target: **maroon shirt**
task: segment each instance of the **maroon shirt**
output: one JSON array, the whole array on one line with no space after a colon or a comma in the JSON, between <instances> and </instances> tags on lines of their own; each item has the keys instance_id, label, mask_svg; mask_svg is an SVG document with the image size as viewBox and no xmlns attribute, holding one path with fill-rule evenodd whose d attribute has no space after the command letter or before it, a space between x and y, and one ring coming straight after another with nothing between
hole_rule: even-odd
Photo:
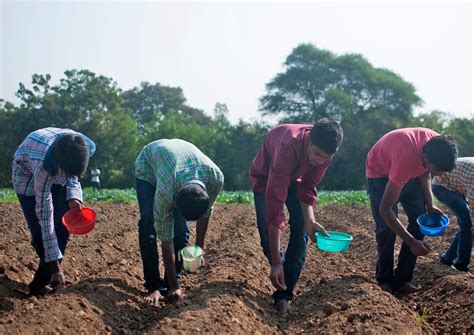
<instances>
[{"instance_id":1,"label":"maroon shirt","mask_svg":"<svg viewBox=\"0 0 474 335\"><path fill-rule=\"evenodd\" d=\"M312 125L290 124L283 124L271 129L266 136L262 145L259 149L250 167L251 184L254 192L265 194L268 223L283 229L285 224L284 204L287 198L289 183L297 182L297 199L314 207L317 196L316 186L322 178L326 170L331 163L330 158L323 165L315 166L310 164L307 154L307 146L310 140L309 135Z\"/></svg>"}]
</instances>

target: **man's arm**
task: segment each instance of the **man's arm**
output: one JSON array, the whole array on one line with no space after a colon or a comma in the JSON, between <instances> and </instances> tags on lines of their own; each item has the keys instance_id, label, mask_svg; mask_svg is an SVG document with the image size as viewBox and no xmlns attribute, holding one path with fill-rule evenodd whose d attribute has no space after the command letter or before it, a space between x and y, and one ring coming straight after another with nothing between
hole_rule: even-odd
<instances>
[{"instance_id":1,"label":"man's arm","mask_svg":"<svg viewBox=\"0 0 474 335\"><path fill-rule=\"evenodd\" d=\"M208 226L210 216L212 215L214 205L218 195L222 190L224 183L224 176L222 172L218 169L212 171L213 173L206 186L208 190L209 200L209 207L204 216L197 220L196 225L196 244L203 249L204 248L205 238Z\"/></svg>"},{"instance_id":2,"label":"man's arm","mask_svg":"<svg viewBox=\"0 0 474 335\"><path fill-rule=\"evenodd\" d=\"M196 221L196 243L200 248L204 249L204 243L207 230L209 221L209 218L205 217L202 217Z\"/></svg>"},{"instance_id":3,"label":"man's arm","mask_svg":"<svg viewBox=\"0 0 474 335\"><path fill-rule=\"evenodd\" d=\"M64 287L65 283L64 275L61 268L59 261L63 256L59 248L55 231L53 217L54 210L52 200L51 191L52 181L47 171L41 168L40 168L35 172L34 181L36 208L36 214L38 218L41 229L43 245L45 253L45 261L50 267L52 275L50 281L52 287L56 289Z\"/></svg>"},{"instance_id":4,"label":"man's arm","mask_svg":"<svg viewBox=\"0 0 474 335\"><path fill-rule=\"evenodd\" d=\"M273 286L278 290L282 291L287 289L286 288L284 276L284 271L280 256L280 246L281 230L277 226L273 225L268 225L268 234L271 256L271 271L269 276Z\"/></svg>"},{"instance_id":5,"label":"man's arm","mask_svg":"<svg viewBox=\"0 0 474 335\"><path fill-rule=\"evenodd\" d=\"M281 231L285 226L285 219L284 206L288 193L288 189L290 182L290 176L296 162L296 156L291 146L282 146L273 159L270 169L267 181L267 185L265 195L267 216L268 220L268 237L271 256L271 264L270 279L274 287L278 290L286 290L283 267L280 255L281 240Z\"/></svg>"},{"instance_id":6,"label":"man's arm","mask_svg":"<svg viewBox=\"0 0 474 335\"><path fill-rule=\"evenodd\" d=\"M421 188L422 192L426 205L426 209L427 211L436 213L442 215L444 214L441 209L437 208L439 207L434 206L432 190L431 183L431 176L429 172L427 170L427 172L417 178Z\"/></svg>"},{"instance_id":7,"label":"man's arm","mask_svg":"<svg viewBox=\"0 0 474 335\"><path fill-rule=\"evenodd\" d=\"M311 240L311 241L316 242L315 236L316 232L321 232L324 236L329 236L324 227L317 222L316 221L314 215L313 206L304 202L300 201L300 205L302 210L304 219L305 227L306 232Z\"/></svg>"},{"instance_id":8,"label":"man's arm","mask_svg":"<svg viewBox=\"0 0 474 335\"><path fill-rule=\"evenodd\" d=\"M167 298L169 302L175 302L183 297L178 281L176 277L175 262L176 262L175 257L174 246L173 239L168 241L162 241L162 248L163 258L167 280L169 287Z\"/></svg>"},{"instance_id":9,"label":"man's arm","mask_svg":"<svg viewBox=\"0 0 474 335\"><path fill-rule=\"evenodd\" d=\"M416 239L408 232L395 215L392 209L396 204L401 192L401 188L397 187L395 184L390 181L388 182L383 195L379 210L380 214L385 222L390 228L394 232L401 237L404 242L408 245L413 253L417 256L423 256L428 254L431 250L428 244L422 241Z\"/></svg>"}]
</instances>

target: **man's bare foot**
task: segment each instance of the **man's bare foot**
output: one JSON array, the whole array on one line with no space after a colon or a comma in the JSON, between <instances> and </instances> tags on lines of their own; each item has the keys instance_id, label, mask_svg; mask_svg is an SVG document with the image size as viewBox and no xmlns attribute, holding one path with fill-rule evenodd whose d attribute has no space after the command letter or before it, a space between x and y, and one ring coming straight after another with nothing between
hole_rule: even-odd
<instances>
[{"instance_id":1,"label":"man's bare foot","mask_svg":"<svg viewBox=\"0 0 474 335\"><path fill-rule=\"evenodd\" d=\"M403 295L407 295L413 293L421 291L421 286L417 286L409 282L407 282L395 292L395 293Z\"/></svg>"},{"instance_id":2,"label":"man's bare foot","mask_svg":"<svg viewBox=\"0 0 474 335\"><path fill-rule=\"evenodd\" d=\"M145 298L145 302L153 306L158 306L161 295L158 290L156 290L150 294L146 297Z\"/></svg>"},{"instance_id":3,"label":"man's bare foot","mask_svg":"<svg viewBox=\"0 0 474 335\"><path fill-rule=\"evenodd\" d=\"M289 301L285 299L281 299L276 302L275 306L279 313L283 315L288 313L290 311L291 307Z\"/></svg>"},{"instance_id":4,"label":"man's bare foot","mask_svg":"<svg viewBox=\"0 0 474 335\"><path fill-rule=\"evenodd\" d=\"M48 285L39 289L30 291L29 294L31 296L43 296L52 293L54 290Z\"/></svg>"}]
</instances>

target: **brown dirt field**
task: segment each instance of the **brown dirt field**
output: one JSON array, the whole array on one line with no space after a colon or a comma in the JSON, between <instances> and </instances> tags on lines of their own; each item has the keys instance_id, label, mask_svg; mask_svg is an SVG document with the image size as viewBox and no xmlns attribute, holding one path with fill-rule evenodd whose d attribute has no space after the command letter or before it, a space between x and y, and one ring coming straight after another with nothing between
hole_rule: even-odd
<instances>
[{"instance_id":1,"label":"brown dirt field","mask_svg":"<svg viewBox=\"0 0 474 335\"><path fill-rule=\"evenodd\" d=\"M199 274L186 274L181 282L186 298L173 305L162 303L160 307L151 307L143 302L142 271L137 238L138 211L136 205L94 205L98 215L96 230L85 236L72 236L62 265L69 284L62 292L44 297L28 297L25 293L37 262L29 240L29 233L18 205L0 204L0 333L167 333L303 333L404 333L474 333L474 280L437 262L439 255L448 245L454 235L456 226L454 217L446 235L427 239L435 251L418 260L414 281L422 285L424 291L405 297L395 297L381 290L373 279L376 249L369 207L328 205L317 209L317 218L331 230L345 231L355 236L349 251L343 254L327 253L318 250L314 244L309 244L305 267L298 283L292 312L285 316L278 316L272 306L272 290L268 275L269 267L260 248L253 205L218 205L213 215L206 240L206 266ZM428 313L424 322L415 317L426 306Z\"/></svg>"}]
</instances>

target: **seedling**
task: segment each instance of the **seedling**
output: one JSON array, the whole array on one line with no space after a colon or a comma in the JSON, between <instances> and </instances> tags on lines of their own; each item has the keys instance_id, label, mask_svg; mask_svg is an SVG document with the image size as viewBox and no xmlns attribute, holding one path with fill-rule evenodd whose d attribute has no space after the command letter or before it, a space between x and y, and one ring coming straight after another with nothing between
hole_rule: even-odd
<instances>
[{"instance_id":1,"label":"seedling","mask_svg":"<svg viewBox=\"0 0 474 335\"><path fill-rule=\"evenodd\" d=\"M425 304L422 309L415 314L415 320L419 322L419 323L423 323L426 322L427 317L428 313L428 306L429 305Z\"/></svg>"}]
</instances>

